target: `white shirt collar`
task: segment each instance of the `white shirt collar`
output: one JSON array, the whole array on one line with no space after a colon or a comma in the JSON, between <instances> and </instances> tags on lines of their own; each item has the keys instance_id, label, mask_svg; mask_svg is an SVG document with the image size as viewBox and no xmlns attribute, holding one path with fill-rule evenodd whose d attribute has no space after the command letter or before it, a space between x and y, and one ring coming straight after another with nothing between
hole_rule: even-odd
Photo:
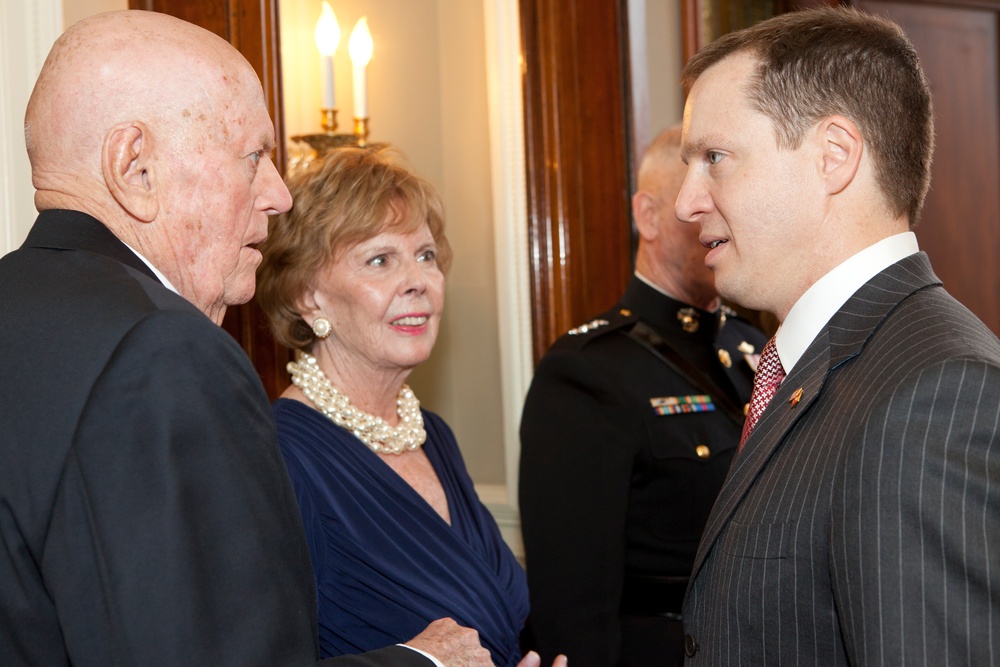
<instances>
[{"instance_id":1,"label":"white shirt collar","mask_svg":"<svg viewBox=\"0 0 1000 667\"><path fill-rule=\"evenodd\" d=\"M168 280L164 274L159 271L156 267L139 252L123 241L124 244L151 270L159 281L166 287L179 295L180 294L173 284Z\"/></svg>"},{"instance_id":2,"label":"white shirt collar","mask_svg":"<svg viewBox=\"0 0 1000 667\"><path fill-rule=\"evenodd\" d=\"M786 374L790 372L809 346L827 323L856 291L876 275L889 266L919 251L916 237L913 232L904 232L883 239L850 257L814 283L794 304L776 334L776 344L781 362Z\"/></svg>"}]
</instances>

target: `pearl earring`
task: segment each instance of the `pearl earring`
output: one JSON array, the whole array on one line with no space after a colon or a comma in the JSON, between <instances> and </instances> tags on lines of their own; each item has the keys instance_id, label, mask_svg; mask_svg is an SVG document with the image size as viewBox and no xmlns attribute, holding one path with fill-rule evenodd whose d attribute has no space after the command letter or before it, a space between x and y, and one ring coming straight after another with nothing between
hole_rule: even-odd
<instances>
[{"instance_id":1,"label":"pearl earring","mask_svg":"<svg viewBox=\"0 0 1000 667\"><path fill-rule=\"evenodd\" d=\"M329 320L325 317L321 315L316 318L315 319L311 326L313 332L318 339L324 339L328 337L332 330L332 326Z\"/></svg>"}]
</instances>

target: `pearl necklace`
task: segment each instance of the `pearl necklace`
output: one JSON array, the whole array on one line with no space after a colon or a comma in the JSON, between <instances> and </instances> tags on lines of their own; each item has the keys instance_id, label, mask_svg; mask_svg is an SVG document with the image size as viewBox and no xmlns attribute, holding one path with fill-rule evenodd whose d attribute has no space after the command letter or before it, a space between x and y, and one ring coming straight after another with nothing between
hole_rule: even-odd
<instances>
[{"instance_id":1,"label":"pearl necklace","mask_svg":"<svg viewBox=\"0 0 1000 667\"><path fill-rule=\"evenodd\" d=\"M401 454L405 451L416 450L424 444L426 437L418 400L410 388L404 384L397 397L397 413L400 425L392 427L380 417L362 411L352 406L347 395L335 388L320 368L316 358L305 352L297 351L296 360L286 365L293 382L315 406L317 410L337 424L351 432L375 453Z\"/></svg>"}]
</instances>

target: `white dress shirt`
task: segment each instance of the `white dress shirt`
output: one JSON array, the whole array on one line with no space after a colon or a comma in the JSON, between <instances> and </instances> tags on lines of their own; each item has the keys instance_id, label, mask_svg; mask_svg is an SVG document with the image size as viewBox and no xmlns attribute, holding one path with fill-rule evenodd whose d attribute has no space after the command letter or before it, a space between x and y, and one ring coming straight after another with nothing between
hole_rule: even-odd
<instances>
[{"instance_id":1,"label":"white dress shirt","mask_svg":"<svg viewBox=\"0 0 1000 667\"><path fill-rule=\"evenodd\" d=\"M796 301L776 333L776 348L787 376L809 346L827 323L856 291L876 275L893 264L919 251L916 237L913 232L904 232L886 238L853 255L818 280Z\"/></svg>"},{"instance_id":2,"label":"white dress shirt","mask_svg":"<svg viewBox=\"0 0 1000 667\"><path fill-rule=\"evenodd\" d=\"M179 294L178 290L175 287L166 277L163 273L158 270L151 262L140 253L128 244L122 241L154 274L159 281L166 287L175 293Z\"/></svg>"}]
</instances>

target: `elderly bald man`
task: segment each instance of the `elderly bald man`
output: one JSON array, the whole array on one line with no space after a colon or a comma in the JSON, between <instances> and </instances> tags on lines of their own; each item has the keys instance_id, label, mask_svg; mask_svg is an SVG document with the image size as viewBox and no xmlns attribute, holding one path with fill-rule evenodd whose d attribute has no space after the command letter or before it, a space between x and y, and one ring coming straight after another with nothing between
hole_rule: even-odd
<instances>
[{"instance_id":1,"label":"elderly bald man","mask_svg":"<svg viewBox=\"0 0 1000 667\"><path fill-rule=\"evenodd\" d=\"M219 326L227 306L250 300L269 216L290 209L291 198L270 158L275 139L259 82L249 63L226 41L181 20L148 11L103 14L74 25L54 45L31 96L24 123L39 216L22 248L0 259L0 493L0 665L303 665L315 663L317 654L312 571L296 504L279 454L267 399L248 358ZM408 644L450 664L490 664L475 632L442 619ZM428 658L406 647L392 647L362 656L337 659L345 663L427 665Z\"/></svg>"}]
</instances>

